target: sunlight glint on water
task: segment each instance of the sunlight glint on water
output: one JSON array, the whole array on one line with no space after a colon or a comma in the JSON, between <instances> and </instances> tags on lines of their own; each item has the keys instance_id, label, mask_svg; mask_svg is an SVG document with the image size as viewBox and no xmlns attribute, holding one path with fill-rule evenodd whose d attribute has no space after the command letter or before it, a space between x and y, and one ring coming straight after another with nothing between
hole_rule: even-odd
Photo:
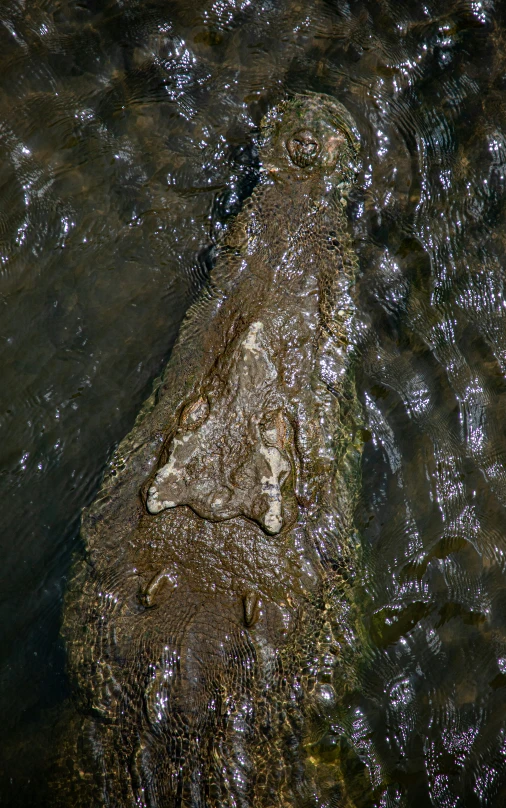
<instances>
[{"instance_id":1,"label":"sunlight glint on water","mask_svg":"<svg viewBox=\"0 0 506 808\"><path fill-rule=\"evenodd\" d=\"M363 139L363 169L349 209L362 269L356 292L363 324L359 368L360 390L371 436L365 449L363 494L357 517L366 553L367 628L371 639L360 691L342 723L351 779L365 767L372 788L356 804L384 806L502 806L506 800L506 288L506 185L505 24L499 3L469 0L450 2L235 2L197 3L85 2L77 4L35 1L26 5L6 1L0 10L0 333L3 359L0 410L2 456L2 613L0 804L40 806L55 725L68 692L58 635L62 593L72 554L77 548L77 519L97 489L101 470L115 443L126 433L169 352L182 317L213 261L209 244L256 182L254 131L264 111L286 94L311 89L333 94L353 112Z\"/></svg>"}]
</instances>

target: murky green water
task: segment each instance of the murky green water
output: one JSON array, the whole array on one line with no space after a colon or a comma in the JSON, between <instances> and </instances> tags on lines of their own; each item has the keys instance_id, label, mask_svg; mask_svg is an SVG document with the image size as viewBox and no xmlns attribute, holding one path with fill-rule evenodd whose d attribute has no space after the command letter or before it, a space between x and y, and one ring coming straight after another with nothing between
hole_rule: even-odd
<instances>
[{"instance_id":1,"label":"murky green water","mask_svg":"<svg viewBox=\"0 0 506 808\"><path fill-rule=\"evenodd\" d=\"M506 28L502 4L486 0L424 2L295 0L180 2L5 0L0 7L0 286L2 499L0 597L0 805L15 806L52 804L42 793L61 707L69 693L59 632L62 597L77 536L80 509L92 499L111 448L125 434L171 348L179 323L210 265L212 239L251 188L257 172L252 136L263 112L288 93L310 89L327 92L347 104L363 137L363 168L349 209L362 270L356 291L363 323L358 382L371 436L364 454L364 488L358 514L367 560L368 630L372 640L359 691L341 727L360 804L387 808L500 806L506 803Z\"/></svg>"}]
</instances>

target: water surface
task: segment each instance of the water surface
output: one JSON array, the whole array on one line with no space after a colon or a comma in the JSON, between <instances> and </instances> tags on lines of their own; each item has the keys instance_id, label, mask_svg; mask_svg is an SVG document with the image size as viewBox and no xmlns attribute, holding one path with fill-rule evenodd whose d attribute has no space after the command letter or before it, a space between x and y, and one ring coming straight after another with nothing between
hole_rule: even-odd
<instances>
[{"instance_id":1,"label":"water surface","mask_svg":"<svg viewBox=\"0 0 506 808\"><path fill-rule=\"evenodd\" d=\"M168 355L182 317L212 264L212 243L257 180L254 134L264 111L293 91L323 90L347 104L362 135L362 169L349 209L361 269L356 292L362 325L357 374L369 435L364 454L363 493L357 514L365 551L366 626L370 642L359 692L343 713L340 742L360 804L389 808L501 806L506 800L506 375L505 200L506 184L505 23L500 5L487 0L421 2L292 0L185 2L4 0L0 12L0 291L2 484L0 615L0 805L40 806L59 716L69 691L58 634L63 594L73 553L79 550L79 510L92 499L113 446L127 431Z\"/></svg>"}]
</instances>

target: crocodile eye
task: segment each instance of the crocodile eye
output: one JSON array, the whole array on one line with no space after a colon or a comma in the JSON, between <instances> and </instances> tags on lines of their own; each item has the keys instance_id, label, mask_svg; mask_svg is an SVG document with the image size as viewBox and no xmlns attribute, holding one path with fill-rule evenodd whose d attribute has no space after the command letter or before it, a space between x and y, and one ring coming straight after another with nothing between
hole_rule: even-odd
<instances>
[{"instance_id":1,"label":"crocodile eye","mask_svg":"<svg viewBox=\"0 0 506 808\"><path fill-rule=\"evenodd\" d=\"M183 429L190 430L196 429L200 426L207 420L209 413L209 404L206 397L200 397L185 406L180 417L180 425Z\"/></svg>"},{"instance_id":2,"label":"crocodile eye","mask_svg":"<svg viewBox=\"0 0 506 808\"><path fill-rule=\"evenodd\" d=\"M300 130L291 136L286 142L286 147L291 160L296 165L302 167L307 167L315 162L320 154L321 150L321 145L314 133L309 130Z\"/></svg>"}]
</instances>

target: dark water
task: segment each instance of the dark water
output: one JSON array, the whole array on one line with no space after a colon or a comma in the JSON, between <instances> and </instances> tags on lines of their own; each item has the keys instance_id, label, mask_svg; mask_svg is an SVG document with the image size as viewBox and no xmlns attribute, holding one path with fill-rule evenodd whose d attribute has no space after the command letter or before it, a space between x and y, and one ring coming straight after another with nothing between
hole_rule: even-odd
<instances>
[{"instance_id":1,"label":"dark water","mask_svg":"<svg viewBox=\"0 0 506 808\"><path fill-rule=\"evenodd\" d=\"M358 122L363 141L363 167L349 210L362 270L356 291L364 327L357 376L371 436L364 453L364 490L357 514L366 555L367 628L371 641L358 695L343 720L343 748L350 749L349 777L357 777L364 805L456 808L506 805L506 21L502 4L488 0L421 2L376 1L218 0L213 2L4 0L0 6L0 410L2 465L0 624L0 805L40 806L60 710L69 692L58 634L63 593L73 552L78 548L79 511L94 496L106 458L127 430L169 353L180 321L212 262L211 242L256 181L254 130L268 107L291 92L311 89L330 93L346 104Z\"/></svg>"}]
</instances>

